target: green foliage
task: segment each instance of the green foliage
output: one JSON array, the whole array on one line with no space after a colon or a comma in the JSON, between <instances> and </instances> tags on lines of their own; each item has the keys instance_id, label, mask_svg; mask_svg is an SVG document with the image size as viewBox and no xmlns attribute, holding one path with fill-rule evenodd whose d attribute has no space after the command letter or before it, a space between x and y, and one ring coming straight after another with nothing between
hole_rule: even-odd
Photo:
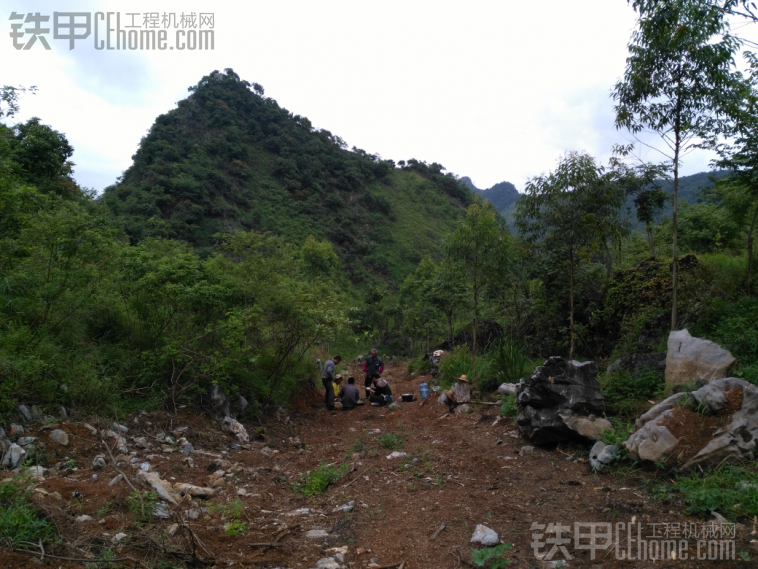
<instances>
[{"instance_id":1,"label":"green foliage","mask_svg":"<svg viewBox=\"0 0 758 569\"><path fill-rule=\"evenodd\" d=\"M754 468L732 465L723 465L716 469L707 471L703 474L695 473L688 476L678 476L674 486L677 491L681 492L687 505L686 512L700 516L708 516L712 510L716 510L730 520L734 520L758 515L758 475Z\"/></svg>"},{"instance_id":2,"label":"green foliage","mask_svg":"<svg viewBox=\"0 0 758 569\"><path fill-rule=\"evenodd\" d=\"M448 388L454 384L455 380L462 375L467 375L470 381L474 376L470 353L466 345L461 346L456 346L452 351L445 354L442 359L440 365L440 382L443 387ZM480 355L479 359L481 370L483 361Z\"/></svg>"},{"instance_id":3,"label":"green foliage","mask_svg":"<svg viewBox=\"0 0 758 569\"><path fill-rule=\"evenodd\" d=\"M399 434L389 432L377 438L377 442L383 447L390 450L396 450L403 447L403 439Z\"/></svg>"},{"instance_id":4,"label":"green foliage","mask_svg":"<svg viewBox=\"0 0 758 569\"><path fill-rule=\"evenodd\" d=\"M514 417L517 415L518 411L516 399L516 394L506 394L501 400L501 405L499 411L499 415L504 416Z\"/></svg>"},{"instance_id":5,"label":"green foliage","mask_svg":"<svg viewBox=\"0 0 758 569\"><path fill-rule=\"evenodd\" d=\"M488 371L494 375L498 383L518 383L520 379L525 378L529 370L530 362L518 344L504 336L494 348L492 348L487 356L488 364Z\"/></svg>"},{"instance_id":6,"label":"green foliage","mask_svg":"<svg viewBox=\"0 0 758 569\"><path fill-rule=\"evenodd\" d=\"M36 544L40 540L45 541L51 538L55 532L54 525L42 518L30 499L34 484L28 477L16 476L8 481L0 483L0 541L8 541L12 547L23 548L29 547L28 543Z\"/></svg>"},{"instance_id":7,"label":"green foliage","mask_svg":"<svg viewBox=\"0 0 758 569\"><path fill-rule=\"evenodd\" d=\"M157 493L150 491L137 491L130 494L127 498L128 507L131 512L140 523L149 523L154 510L158 503L158 497Z\"/></svg>"},{"instance_id":8,"label":"green foliage","mask_svg":"<svg viewBox=\"0 0 758 569\"><path fill-rule=\"evenodd\" d=\"M246 524L238 519L235 519L225 525L224 534L228 536L234 537L238 535L246 533Z\"/></svg>"},{"instance_id":9,"label":"green foliage","mask_svg":"<svg viewBox=\"0 0 758 569\"><path fill-rule=\"evenodd\" d=\"M646 370L634 375L626 370L622 370L614 372L602 372L598 378L606 405L607 412L624 417L631 417L637 415L641 406L646 408L648 400L663 392L664 384L663 376L660 372Z\"/></svg>"},{"instance_id":10,"label":"green foliage","mask_svg":"<svg viewBox=\"0 0 758 569\"><path fill-rule=\"evenodd\" d=\"M504 556L506 551L512 549L513 544L501 544L493 548L471 549L472 560L475 565L479 567L486 567L490 569L502 569L511 562Z\"/></svg>"},{"instance_id":11,"label":"green foliage","mask_svg":"<svg viewBox=\"0 0 758 569\"><path fill-rule=\"evenodd\" d=\"M324 492L331 483L335 482L350 471L350 465L343 463L337 466L330 466L326 463L321 463L316 471L309 471L299 474L299 480L291 484L291 488L294 493L299 493L311 497L316 496Z\"/></svg>"},{"instance_id":12,"label":"green foliage","mask_svg":"<svg viewBox=\"0 0 758 569\"><path fill-rule=\"evenodd\" d=\"M609 419L612 425L612 429L604 429L601 433L601 438L602 442L608 445L620 445L627 440L635 430L633 423L623 420L618 417L610 417Z\"/></svg>"}]
</instances>

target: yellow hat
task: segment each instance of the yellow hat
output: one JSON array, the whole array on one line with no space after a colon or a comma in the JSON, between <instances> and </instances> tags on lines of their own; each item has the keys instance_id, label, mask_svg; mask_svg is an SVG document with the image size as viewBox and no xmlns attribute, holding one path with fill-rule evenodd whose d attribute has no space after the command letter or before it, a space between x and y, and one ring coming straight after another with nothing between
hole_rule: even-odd
<instances>
[{"instance_id":1,"label":"yellow hat","mask_svg":"<svg viewBox=\"0 0 758 569\"><path fill-rule=\"evenodd\" d=\"M469 383L469 381L466 375L463 375L456 379L459 381L463 381Z\"/></svg>"}]
</instances>

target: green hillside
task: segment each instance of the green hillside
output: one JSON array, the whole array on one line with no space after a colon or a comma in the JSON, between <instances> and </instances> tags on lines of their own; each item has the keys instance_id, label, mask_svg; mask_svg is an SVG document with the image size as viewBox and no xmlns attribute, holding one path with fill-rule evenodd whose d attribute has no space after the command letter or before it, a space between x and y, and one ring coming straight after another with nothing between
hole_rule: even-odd
<instances>
[{"instance_id":1,"label":"green hillside","mask_svg":"<svg viewBox=\"0 0 758 569\"><path fill-rule=\"evenodd\" d=\"M153 235L185 240L202 253L209 253L218 236L239 229L273 233L299 245L310 235L332 242L346 272L354 284L383 281L398 284L427 253L436 253L442 236L449 231L452 223L462 218L473 195L440 165L410 160L397 164L356 148L349 150L343 140L326 130L315 130L307 118L293 114L265 96L262 86L242 80L230 69L204 77L175 109L158 117L133 158L134 162L117 184L106 189L101 200L118 216L133 243Z\"/></svg>"}]
</instances>

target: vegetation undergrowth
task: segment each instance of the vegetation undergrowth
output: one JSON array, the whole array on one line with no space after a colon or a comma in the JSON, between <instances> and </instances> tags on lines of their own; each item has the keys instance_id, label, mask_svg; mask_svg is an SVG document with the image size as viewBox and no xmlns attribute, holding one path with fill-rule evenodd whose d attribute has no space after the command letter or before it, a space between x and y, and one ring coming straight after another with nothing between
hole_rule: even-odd
<instances>
[{"instance_id":1,"label":"vegetation undergrowth","mask_svg":"<svg viewBox=\"0 0 758 569\"><path fill-rule=\"evenodd\" d=\"M15 476L9 481L0 483L0 541L7 541L14 547L22 548L35 547L40 540L44 542L52 538L55 534L55 528L49 521L45 520L31 500L33 482L28 476Z\"/></svg>"},{"instance_id":2,"label":"vegetation undergrowth","mask_svg":"<svg viewBox=\"0 0 758 569\"><path fill-rule=\"evenodd\" d=\"M503 569L511 561L505 557L505 552L512 549L513 545L509 543L501 543L495 547L491 547L479 549L471 549L472 561L477 567L485 567L488 569Z\"/></svg>"},{"instance_id":3,"label":"vegetation undergrowth","mask_svg":"<svg viewBox=\"0 0 758 569\"><path fill-rule=\"evenodd\" d=\"M338 465L329 465L325 462L320 464L316 470L299 474L299 480L291 484L292 492L301 494L311 497L321 494L327 489L329 485L338 480L350 471L350 466L345 463Z\"/></svg>"}]
</instances>

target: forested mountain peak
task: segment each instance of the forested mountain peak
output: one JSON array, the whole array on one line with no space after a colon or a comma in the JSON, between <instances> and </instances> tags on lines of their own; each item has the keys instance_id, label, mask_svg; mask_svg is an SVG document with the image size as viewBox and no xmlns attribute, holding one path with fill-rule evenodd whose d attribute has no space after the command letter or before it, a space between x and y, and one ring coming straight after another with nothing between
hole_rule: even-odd
<instances>
[{"instance_id":1,"label":"forested mountain peak","mask_svg":"<svg viewBox=\"0 0 758 569\"><path fill-rule=\"evenodd\" d=\"M158 117L133 157L134 162L117 184L106 189L102 199L121 220L132 241L137 242L149 236L163 236L187 241L200 250L210 250L217 234L239 229L270 232L301 244L309 235L332 242L353 282L371 281L377 278L397 282L425 255L434 252L449 223L460 219L473 196L441 166L411 159L397 164L354 147L350 150L342 139L328 131L314 129L307 118L292 113L264 95L263 87L243 80L229 68L204 77L174 109Z\"/></svg>"}]
</instances>

